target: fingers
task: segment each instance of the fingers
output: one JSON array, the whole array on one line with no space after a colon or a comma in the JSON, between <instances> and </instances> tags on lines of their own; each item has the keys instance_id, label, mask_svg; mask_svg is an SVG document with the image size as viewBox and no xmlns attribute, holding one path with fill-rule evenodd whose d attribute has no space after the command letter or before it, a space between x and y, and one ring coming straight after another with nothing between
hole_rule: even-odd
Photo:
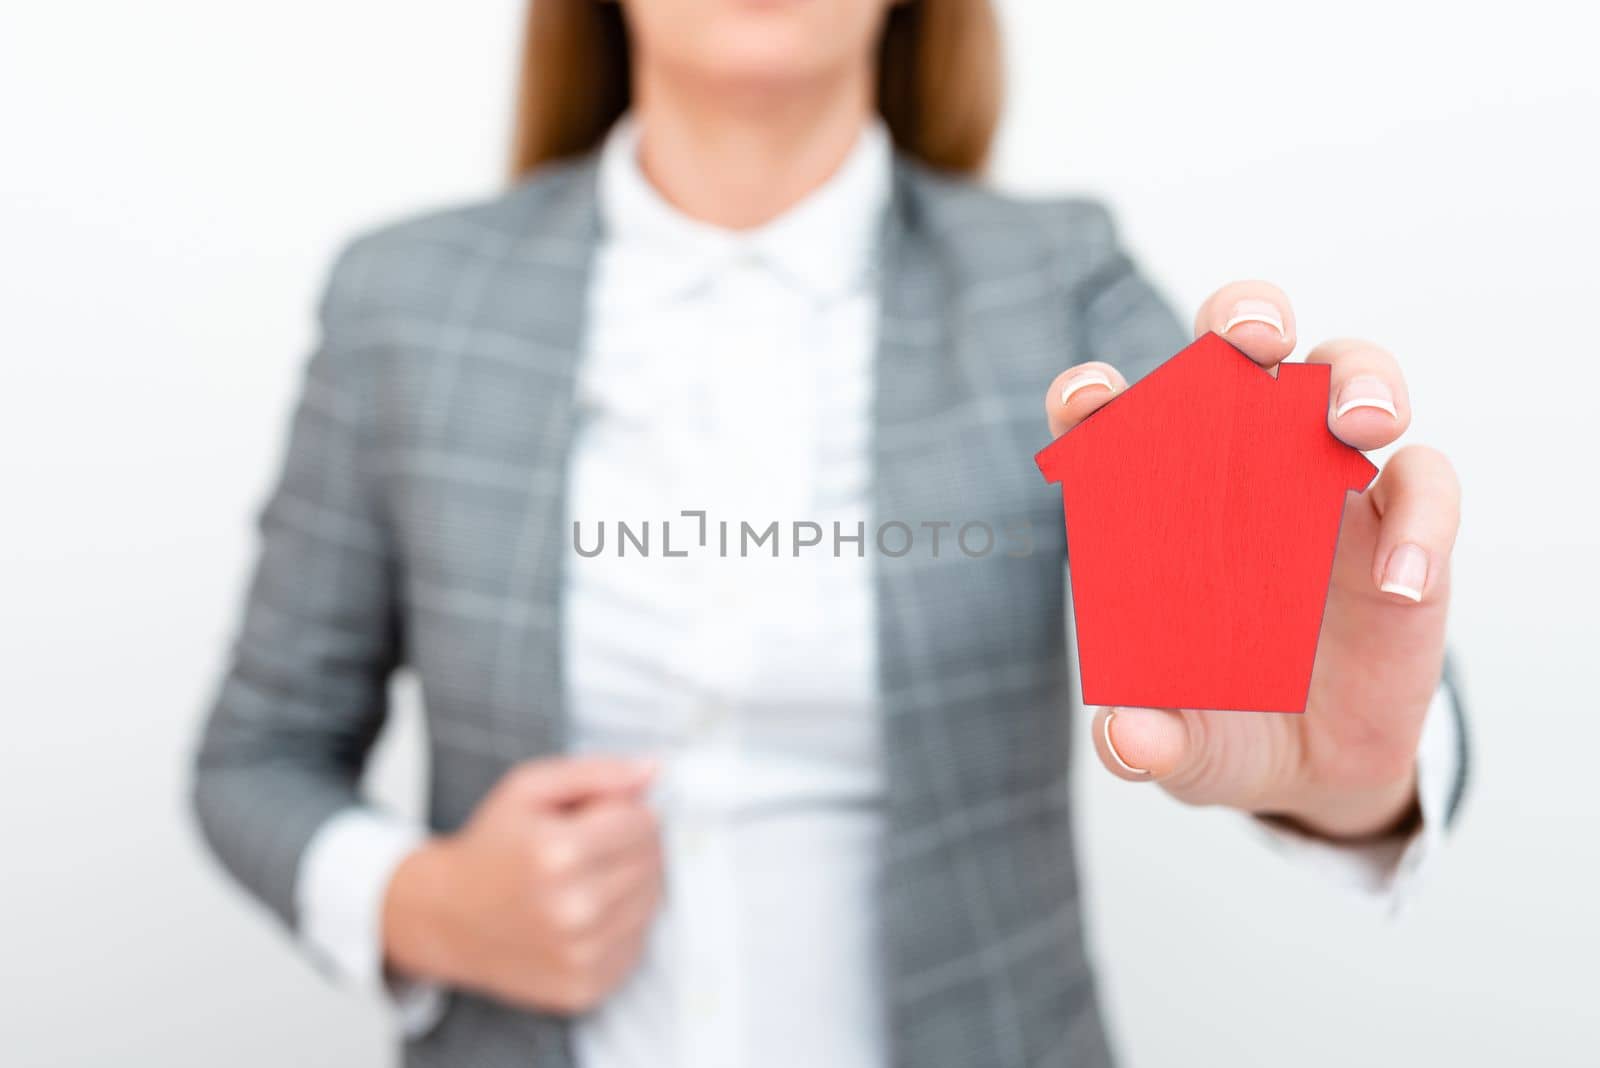
<instances>
[{"instance_id":1,"label":"fingers","mask_svg":"<svg viewBox=\"0 0 1600 1068\"><path fill-rule=\"evenodd\" d=\"M647 925L658 909L663 885L663 870L658 857L655 861L643 860L617 866L595 880L594 893L602 908L595 930L598 937L607 942L623 941Z\"/></svg>"},{"instance_id":2,"label":"fingers","mask_svg":"<svg viewBox=\"0 0 1600 1068\"><path fill-rule=\"evenodd\" d=\"M1408 390L1395 358L1369 341L1337 340L1321 344L1307 355L1307 362L1329 364L1331 381L1328 423L1333 433L1349 445L1364 450L1378 449L1396 441L1409 425L1411 417ZM1294 349L1297 334L1293 310L1287 296L1277 287L1264 281L1244 281L1227 284L1204 302L1195 319L1196 335L1211 331L1222 335L1258 364L1271 368L1286 359Z\"/></svg>"},{"instance_id":3,"label":"fingers","mask_svg":"<svg viewBox=\"0 0 1600 1068\"><path fill-rule=\"evenodd\" d=\"M1303 774L1303 716L1265 716L1247 713L1119 707L1099 710L1091 723L1093 742L1102 763L1113 775L1130 782L1156 782L1177 799L1197 805L1223 804L1251 811L1262 811L1292 795Z\"/></svg>"},{"instance_id":4,"label":"fingers","mask_svg":"<svg viewBox=\"0 0 1600 1068\"><path fill-rule=\"evenodd\" d=\"M1045 406L1052 438L1057 437L1076 426L1127 387L1126 379L1112 365L1101 362L1089 362L1077 365L1058 375L1047 391Z\"/></svg>"},{"instance_id":5,"label":"fingers","mask_svg":"<svg viewBox=\"0 0 1600 1068\"><path fill-rule=\"evenodd\" d=\"M506 775L501 785L523 804L538 807L556 807L573 805L599 797L620 795L636 796L648 788L655 774L656 762L646 759L596 756L532 760L520 765Z\"/></svg>"},{"instance_id":6,"label":"fingers","mask_svg":"<svg viewBox=\"0 0 1600 1068\"><path fill-rule=\"evenodd\" d=\"M592 1009L622 983L637 964L662 896L662 874L658 856L652 863L641 860L620 864L563 889L549 902L549 920L557 936L549 977L560 979L541 1001L559 1011L576 1013Z\"/></svg>"},{"instance_id":7,"label":"fingers","mask_svg":"<svg viewBox=\"0 0 1600 1068\"><path fill-rule=\"evenodd\" d=\"M1212 331L1222 335L1249 357L1265 367L1273 367L1294 351L1294 313L1285 293L1268 282L1248 281L1226 285L1204 303L1195 319L1196 334ZM1051 436L1056 437L1072 429L1128 387L1126 379L1111 365L1101 362L1089 362L1072 367L1057 377L1047 391L1045 405Z\"/></svg>"},{"instance_id":8,"label":"fingers","mask_svg":"<svg viewBox=\"0 0 1600 1068\"><path fill-rule=\"evenodd\" d=\"M1306 363L1321 363L1330 365L1330 377L1328 425L1333 433L1347 444L1362 450L1370 450L1387 446L1399 438L1409 426L1411 419L1409 396L1404 377L1395 358L1385 350L1370 342L1341 338L1318 345L1306 357Z\"/></svg>"},{"instance_id":9,"label":"fingers","mask_svg":"<svg viewBox=\"0 0 1600 1068\"><path fill-rule=\"evenodd\" d=\"M648 886L626 898L612 914L605 928L597 932L591 945L598 958L596 967L597 979L602 989L613 989L624 981L636 965L643 951L645 942L658 910L660 898L660 885L658 880L653 887Z\"/></svg>"},{"instance_id":10,"label":"fingers","mask_svg":"<svg viewBox=\"0 0 1600 1068\"><path fill-rule=\"evenodd\" d=\"M1441 453L1427 447L1413 446L1400 450L1392 456L1368 495L1380 521L1371 573L1375 587L1394 601L1418 603L1443 596L1446 565L1452 551L1460 519L1460 486L1452 465Z\"/></svg>"},{"instance_id":11,"label":"fingers","mask_svg":"<svg viewBox=\"0 0 1600 1068\"><path fill-rule=\"evenodd\" d=\"M529 843L533 868L542 881L554 884L572 881L595 869L635 853L659 851L659 832L656 817L643 803L630 801L596 802L576 813L562 812L530 820L523 829Z\"/></svg>"},{"instance_id":12,"label":"fingers","mask_svg":"<svg viewBox=\"0 0 1600 1068\"><path fill-rule=\"evenodd\" d=\"M550 905L556 924L572 937L603 936L611 939L628 925L618 923L618 917L628 912L638 898L653 902L659 893L662 875L660 853L642 851L635 854L615 857L611 862L592 869L580 876L552 887Z\"/></svg>"},{"instance_id":13,"label":"fingers","mask_svg":"<svg viewBox=\"0 0 1600 1068\"><path fill-rule=\"evenodd\" d=\"M605 801L595 803L567 820L562 831L582 845L577 861L578 867L591 867L642 852L658 853L660 842L659 822L653 811L642 803L631 801Z\"/></svg>"},{"instance_id":14,"label":"fingers","mask_svg":"<svg viewBox=\"0 0 1600 1068\"><path fill-rule=\"evenodd\" d=\"M1194 330L1197 337L1208 332L1218 333L1263 367L1273 367L1287 357L1295 348L1296 324L1292 306L1286 294L1276 286L1264 281L1237 281L1222 287L1202 304L1195 318Z\"/></svg>"}]
</instances>

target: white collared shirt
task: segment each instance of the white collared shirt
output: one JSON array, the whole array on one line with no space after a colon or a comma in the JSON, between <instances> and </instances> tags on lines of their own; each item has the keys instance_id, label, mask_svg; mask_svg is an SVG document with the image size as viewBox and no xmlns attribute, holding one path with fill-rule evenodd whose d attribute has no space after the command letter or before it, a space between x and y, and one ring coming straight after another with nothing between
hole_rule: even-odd
<instances>
[{"instance_id":1,"label":"white collared shirt","mask_svg":"<svg viewBox=\"0 0 1600 1068\"><path fill-rule=\"evenodd\" d=\"M575 750L663 757L656 799L663 823L668 889L640 967L601 1008L575 1021L574 1045L582 1068L715 1068L729 1066L876 1068L887 1063L873 944L875 864L883 823L871 552L790 551L794 520L852 532L869 517L872 374L877 318L875 237L890 195L892 149L882 124L869 125L839 172L776 222L745 233L721 230L680 215L651 186L636 163L637 132L625 119L605 142L598 175L604 236L596 254L571 463L568 518L589 550L604 529L604 551L570 556L564 591L566 673ZM334 816L309 846L297 888L301 936L333 973L374 987L382 984L379 914L388 877L424 832L369 808ZM1269 831L1274 840L1337 879L1394 902L1439 838L1455 763L1454 722L1442 699L1434 702L1420 752L1424 828L1411 842L1347 848ZM437 991L409 989L399 998L406 1030L424 1030L437 1015ZM759 533L776 520L782 551L740 554L743 521ZM638 539L648 522L650 553L617 554L621 523ZM722 520L732 523L726 554L720 548Z\"/></svg>"},{"instance_id":2,"label":"white collared shirt","mask_svg":"<svg viewBox=\"0 0 1600 1068\"><path fill-rule=\"evenodd\" d=\"M795 520L854 527L868 520L871 372L876 322L873 245L890 190L890 148L885 130L873 125L831 181L771 225L730 233L685 219L661 198L636 166L634 129L623 123L603 149L599 174L604 240L598 251L571 473L570 516L590 540L607 527L606 552L571 560L566 582L567 659L576 749L606 753L646 752L664 756L658 801L665 833L669 891L639 970L602 1008L578 1022L574 1043L583 1068L673 1064L710 1068L757 1064L862 1068L883 1063L870 923L883 787L876 709L871 555L790 552ZM617 520L652 521L653 555L617 555ZM723 521L764 530L776 520L781 553L750 547L742 529L731 530L727 555L721 553ZM670 517L672 541L695 550L680 558L663 557L661 520Z\"/></svg>"}]
</instances>

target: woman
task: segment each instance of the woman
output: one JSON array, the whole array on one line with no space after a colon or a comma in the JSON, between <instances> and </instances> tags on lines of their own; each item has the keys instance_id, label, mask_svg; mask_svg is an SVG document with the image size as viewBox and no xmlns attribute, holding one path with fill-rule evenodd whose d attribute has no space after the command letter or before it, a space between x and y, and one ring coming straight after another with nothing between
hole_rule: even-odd
<instances>
[{"instance_id":1,"label":"woman","mask_svg":"<svg viewBox=\"0 0 1600 1068\"><path fill-rule=\"evenodd\" d=\"M1080 934L1067 804L1068 697L1059 498L1029 462L1044 432L1063 434L1187 340L1090 204L1012 202L974 186L997 117L999 75L993 17L984 1L537 0L531 7L514 189L491 201L391 227L354 243L334 270L282 480L265 513L263 549L237 649L198 758L197 811L218 855L337 974L392 983L406 1012L407 1064L1103 1065L1110 1061ZM1458 491L1442 456L1409 448L1347 510L1305 717L1131 709L1097 711L1089 735L1110 773L1262 817L1357 868L1438 826L1460 767L1418 742L1451 737L1450 703L1437 701ZM433 778L426 830L364 804L359 775L385 714L386 679L403 664L417 672L427 704ZM1396 361L1368 342L1334 341L1308 356L1332 365L1331 431L1363 450L1395 441L1411 411ZM1295 348L1293 310L1274 286L1244 281L1220 288L1195 319L1270 368ZM972 519L1022 540L985 555L951 551L955 529Z\"/></svg>"}]
</instances>

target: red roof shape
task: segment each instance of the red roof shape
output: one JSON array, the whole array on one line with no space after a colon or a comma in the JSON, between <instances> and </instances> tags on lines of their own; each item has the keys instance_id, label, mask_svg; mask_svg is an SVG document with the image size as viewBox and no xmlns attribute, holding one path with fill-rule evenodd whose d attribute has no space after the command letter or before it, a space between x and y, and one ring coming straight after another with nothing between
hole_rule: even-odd
<instances>
[{"instance_id":1,"label":"red roof shape","mask_svg":"<svg viewBox=\"0 0 1600 1068\"><path fill-rule=\"evenodd\" d=\"M1085 705L1304 712L1346 493L1366 488L1378 470L1358 451L1337 440L1328 429L1329 368L1326 364L1282 363L1275 378L1216 334L1206 334L1038 453L1035 459L1048 481L1061 482L1084 701Z\"/></svg>"}]
</instances>

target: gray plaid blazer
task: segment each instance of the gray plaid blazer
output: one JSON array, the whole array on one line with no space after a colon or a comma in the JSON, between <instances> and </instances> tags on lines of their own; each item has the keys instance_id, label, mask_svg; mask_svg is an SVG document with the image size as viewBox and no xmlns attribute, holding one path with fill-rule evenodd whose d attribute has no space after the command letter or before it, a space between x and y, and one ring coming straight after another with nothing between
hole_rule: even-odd
<instances>
[{"instance_id":1,"label":"gray plaid blazer","mask_svg":"<svg viewBox=\"0 0 1600 1068\"><path fill-rule=\"evenodd\" d=\"M593 159L543 168L531 181L489 202L400 224L355 241L335 267L322 310L324 339L308 370L281 479L262 516L262 547L237 644L198 753L194 804L208 842L235 877L292 926L297 863L312 833L337 810L360 803L363 766L385 718L387 679L402 665L417 673L426 702L431 762L430 824L443 832L461 825L486 791L516 761L562 751L567 734L559 653L561 571L569 549L563 491L589 270L599 231ZM1070 667L1064 630L1064 542L1058 490L1040 479L1031 456L1047 439L1041 399L1055 373L1083 359L1110 360L1132 379L1186 343L1185 332L1117 247L1106 212L1083 201L1020 203L899 161L884 236L874 453L877 521L971 518L1031 529L1032 555L882 557L876 572L888 790L880 906L882 997L896 1065L930 1068L1108 1065L1110 1059L1082 934L1066 782ZM566 1022L459 992L439 1027L404 1050L407 1065L564 1066L571 1063Z\"/></svg>"}]
</instances>

